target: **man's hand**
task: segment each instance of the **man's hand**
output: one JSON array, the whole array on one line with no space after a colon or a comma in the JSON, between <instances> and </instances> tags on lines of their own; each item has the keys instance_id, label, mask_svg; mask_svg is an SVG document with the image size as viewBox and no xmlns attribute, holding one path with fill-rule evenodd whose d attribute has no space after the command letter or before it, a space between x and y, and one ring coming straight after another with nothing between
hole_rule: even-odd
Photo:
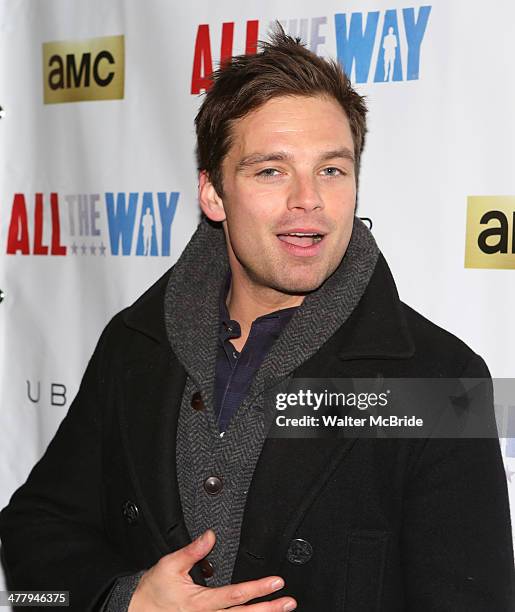
<instances>
[{"instance_id":1,"label":"man's hand","mask_svg":"<svg viewBox=\"0 0 515 612\"><path fill-rule=\"evenodd\" d=\"M270 602L243 605L254 598L261 597L278 590L284 586L284 581L279 577L272 577L214 588L198 586L188 574L194 564L204 558L214 546L216 537L212 530L208 530L190 544L175 552L163 557L143 575L131 599L128 612L215 612L226 609L259 612L284 612L296 609L296 601L290 597L283 597Z\"/></svg>"}]
</instances>

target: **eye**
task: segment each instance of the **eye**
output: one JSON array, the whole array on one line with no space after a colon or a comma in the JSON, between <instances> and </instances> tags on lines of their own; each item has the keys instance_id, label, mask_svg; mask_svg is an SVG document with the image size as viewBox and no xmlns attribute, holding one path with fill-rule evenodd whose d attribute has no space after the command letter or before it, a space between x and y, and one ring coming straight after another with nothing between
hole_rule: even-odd
<instances>
[{"instance_id":1,"label":"eye","mask_svg":"<svg viewBox=\"0 0 515 612\"><path fill-rule=\"evenodd\" d=\"M340 169L336 167L327 167L322 170L323 173L326 173L326 176L334 177L342 175L345 175L345 172L344 172Z\"/></svg>"},{"instance_id":2,"label":"eye","mask_svg":"<svg viewBox=\"0 0 515 612\"><path fill-rule=\"evenodd\" d=\"M256 177L257 176L265 178L272 178L276 176L281 173L276 169L272 168L265 168L257 173Z\"/></svg>"}]
</instances>

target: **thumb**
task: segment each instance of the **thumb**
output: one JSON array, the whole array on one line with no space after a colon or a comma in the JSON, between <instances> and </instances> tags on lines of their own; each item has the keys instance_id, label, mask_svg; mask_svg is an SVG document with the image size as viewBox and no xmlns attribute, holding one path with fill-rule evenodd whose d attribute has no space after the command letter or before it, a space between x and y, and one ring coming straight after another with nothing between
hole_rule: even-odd
<instances>
[{"instance_id":1,"label":"thumb","mask_svg":"<svg viewBox=\"0 0 515 612\"><path fill-rule=\"evenodd\" d=\"M175 552L170 555L174 557L174 564L177 570L182 573L188 573L194 564L204 558L212 549L216 541L216 536L213 530L208 529L191 543Z\"/></svg>"}]
</instances>

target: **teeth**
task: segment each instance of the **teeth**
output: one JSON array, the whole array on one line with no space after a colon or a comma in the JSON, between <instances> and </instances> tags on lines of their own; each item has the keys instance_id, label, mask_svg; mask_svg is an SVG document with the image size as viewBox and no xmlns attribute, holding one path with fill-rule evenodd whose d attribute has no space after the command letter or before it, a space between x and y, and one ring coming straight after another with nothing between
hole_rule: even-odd
<instances>
[{"instance_id":1,"label":"teeth","mask_svg":"<svg viewBox=\"0 0 515 612\"><path fill-rule=\"evenodd\" d=\"M288 233L278 234L278 237L283 240L287 237L304 238L311 238L312 242L307 244L304 242L298 245L303 247L311 246L320 242L321 242L324 237L324 235L316 233L308 232L310 233L296 232L290 232ZM297 242L290 242L293 244L297 244Z\"/></svg>"},{"instance_id":2,"label":"teeth","mask_svg":"<svg viewBox=\"0 0 515 612\"><path fill-rule=\"evenodd\" d=\"M314 233L288 233L284 235L299 236L299 237L306 236L318 236L318 234Z\"/></svg>"}]
</instances>

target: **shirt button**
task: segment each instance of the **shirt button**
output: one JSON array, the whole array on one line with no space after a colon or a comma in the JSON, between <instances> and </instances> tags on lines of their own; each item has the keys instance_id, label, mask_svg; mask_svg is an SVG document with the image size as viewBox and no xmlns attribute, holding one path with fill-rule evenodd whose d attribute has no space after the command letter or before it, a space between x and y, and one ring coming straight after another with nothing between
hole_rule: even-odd
<instances>
[{"instance_id":1,"label":"shirt button","mask_svg":"<svg viewBox=\"0 0 515 612\"><path fill-rule=\"evenodd\" d=\"M238 357L238 353L235 351L233 351L233 355L234 359L237 359Z\"/></svg>"},{"instance_id":2,"label":"shirt button","mask_svg":"<svg viewBox=\"0 0 515 612\"><path fill-rule=\"evenodd\" d=\"M194 409L199 411L205 409L205 405L202 399L200 392L196 391L198 392L193 393L191 400L191 405Z\"/></svg>"},{"instance_id":3,"label":"shirt button","mask_svg":"<svg viewBox=\"0 0 515 612\"><path fill-rule=\"evenodd\" d=\"M212 563L206 558L205 558L198 562L202 575L206 578L212 577L214 573L214 567Z\"/></svg>"},{"instance_id":4,"label":"shirt button","mask_svg":"<svg viewBox=\"0 0 515 612\"><path fill-rule=\"evenodd\" d=\"M223 484L221 479L215 476L209 476L204 482L204 488L206 492L210 495L216 495L220 493L223 487Z\"/></svg>"}]
</instances>

